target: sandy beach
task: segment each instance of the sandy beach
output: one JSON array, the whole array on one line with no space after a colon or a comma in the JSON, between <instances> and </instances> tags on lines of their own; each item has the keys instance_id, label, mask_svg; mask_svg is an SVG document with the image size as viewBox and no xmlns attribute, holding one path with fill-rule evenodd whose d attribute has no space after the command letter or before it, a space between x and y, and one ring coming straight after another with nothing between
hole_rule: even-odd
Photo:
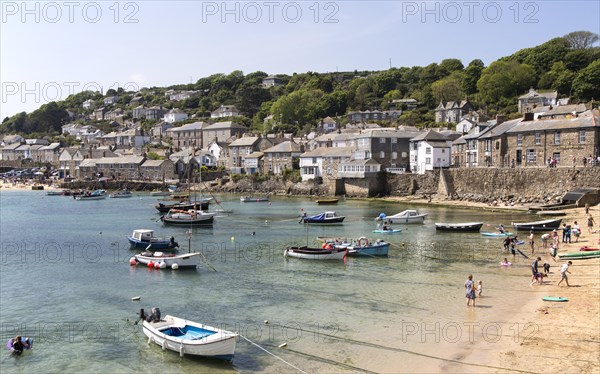
<instances>
[{"instance_id":1,"label":"sandy beach","mask_svg":"<svg viewBox=\"0 0 600 374\"><path fill-rule=\"evenodd\" d=\"M551 263L550 273L541 286L536 284L530 288L531 272L529 266L512 269L522 274L523 288L522 307L503 317L499 324L512 327L510 331L501 332L510 338L494 342L479 340L468 347L448 345L447 350L441 348L436 356L448 358L441 360L435 371L450 372L486 372L581 373L600 373L600 259L574 260L568 276L570 287L564 283L556 286L561 277L559 270L564 261L558 259L554 261L550 255L541 248L540 232L535 234L535 257L541 256L540 271L544 262ZM563 223L572 224L576 220L584 232L577 243L559 243L559 253L576 252L583 246L600 247L600 232L588 234L585 211L584 207L565 210ZM389 197L384 199L396 202L409 202L415 205L437 205L489 210L527 210L527 206L492 206L487 204L434 198L430 201L424 198L408 197L399 198ZM598 231L600 218L600 206L592 206L589 211L595 221L594 229ZM567 297L569 302L549 302L541 300L544 296ZM500 290L489 291L495 301L501 300L501 285L496 285ZM398 368L386 365L377 371L390 373L398 372ZM484 297L478 301L480 306L489 307L489 302ZM531 263L533 259L527 245L525 253L532 259L523 261ZM430 370L422 368L418 372L426 372Z\"/></svg>"}]
</instances>

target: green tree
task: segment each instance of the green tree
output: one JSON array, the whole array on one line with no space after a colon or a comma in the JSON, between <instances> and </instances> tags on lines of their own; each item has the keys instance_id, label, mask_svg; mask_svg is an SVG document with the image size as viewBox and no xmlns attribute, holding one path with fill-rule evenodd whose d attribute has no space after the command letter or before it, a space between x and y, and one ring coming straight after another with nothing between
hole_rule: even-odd
<instances>
[{"instance_id":1,"label":"green tree","mask_svg":"<svg viewBox=\"0 0 600 374\"><path fill-rule=\"evenodd\" d=\"M440 70L443 74L448 75L452 74L454 72L458 72L463 71L464 67L463 63L458 59L445 59L440 62L439 67Z\"/></svg>"},{"instance_id":2,"label":"green tree","mask_svg":"<svg viewBox=\"0 0 600 374\"><path fill-rule=\"evenodd\" d=\"M482 72L485 67L483 62L479 59L474 59L476 60L471 61L467 67L463 76L462 89L467 95L471 95L477 93L477 82L480 78Z\"/></svg>"},{"instance_id":3,"label":"green tree","mask_svg":"<svg viewBox=\"0 0 600 374\"><path fill-rule=\"evenodd\" d=\"M564 38L568 44L571 49L582 49L591 48L594 44L598 42L599 38L598 34L593 33L588 31L575 31L577 32L572 32L564 36Z\"/></svg>"},{"instance_id":4,"label":"green tree","mask_svg":"<svg viewBox=\"0 0 600 374\"><path fill-rule=\"evenodd\" d=\"M454 72L454 73L431 84L431 90L436 102L445 102L449 101L460 100L464 95L462 88L463 74L457 71Z\"/></svg>"},{"instance_id":5,"label":"green tree","mask_svg":"<svg viewBox=\"0 0 600 374\"><path fill-rule=\"evenodd\" d=\"M483 71L477 85L480 94L483 101L487 103L494 103L503 98L512 98L517 96L533 85L535 81L535 72L530 66L512 61L496 61Z\"/></svg>"},{"instance_id":6,"label":"green tree","mask_svg":"<svg viewBox=\"0 0 600 374\"><path fill-rule=\"evenodd\" d=\"M593 98L595 99L600 98L600 59L598 59L579 72L573 83L573 92L574 96L583 101L588 101Z\"/></svg>"},{"instance_id":7,"label":"green tree","mask_svg":"<svg viewBox=\"0 0 600 374\"><path fill-rule=\"evenodd\" d=\"M278 99L271 107L271 112L280 124L296 124L299 126L303 126L308 123L314 121L323 115L318 109L320 99L323 97L324 93L319 90L308 90L300 89Z\"/></svg>"}]
</instances>

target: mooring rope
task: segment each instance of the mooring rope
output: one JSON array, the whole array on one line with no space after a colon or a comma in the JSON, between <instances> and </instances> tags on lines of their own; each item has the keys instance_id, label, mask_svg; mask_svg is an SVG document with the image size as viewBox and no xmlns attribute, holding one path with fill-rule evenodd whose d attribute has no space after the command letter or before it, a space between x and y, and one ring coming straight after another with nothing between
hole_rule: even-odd
<instances>
[{"instance_id":1,"label":"mooring rope","mask_svg":"<svg viewBox=\"0 0 600 374\"><path fill-rule=\"evenodd\" d=\"M239 336L241 337L253 345L281 361L297 370L302 373L307 374L307 372L306 372L294 365L288 362L274 354L270 352L256 343L252 341L244 336L240 334Z\"/></svg>"}]
</instances>

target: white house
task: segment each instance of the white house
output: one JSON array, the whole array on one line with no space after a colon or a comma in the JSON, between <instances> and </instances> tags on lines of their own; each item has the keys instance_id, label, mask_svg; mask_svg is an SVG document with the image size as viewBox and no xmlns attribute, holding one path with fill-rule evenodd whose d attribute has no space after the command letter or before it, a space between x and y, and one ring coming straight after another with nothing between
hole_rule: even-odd
<instances>
[{"instance_id":1,"label":"white house","mask_svg":"<svg viewBox=\"0 0 600 374\"><path fill-rule=\"evenodd\" d=\"M173 109L166 113L164 118L164 122L171 123L179 122L184 120L188 118L188 116L186 113L179 109Z\"/></svg>"},{"instance_id":2,"label":"white house","mask_svg":"<svg viewBox=\"0 0 600 374\"><path fill-rule=\"evenodd\" d=\"M111 105L117 103L118 100L118 96L109 96L105 98L104 99L104 105Z\"/></svg>"},{"instance_id":3,"label":"white house","mask_svg":"<svg viewBox=\"0 0 600 374\"><path fill-rule=\"evenodd\" d=\"M450 166L451 162L451 157L452 141L448 139L443 135L430 129L427 133L422 134L410 139L410 168L413 173L423 174L427 171L432 171L436 168L446 168Z\"/></svg>"},{"instance_id":4,"label":"white house","mask_svg":"<svg viewBox=\"0 0 600 374\"><path fill-rule=\"evenodd\" d=\"M300 162L299 164L301 171L302 182L321 177L335 177L337 174L339 169L339 165L350 161L352 153L352 149L348 147L322 147L306 152L300 155Z\"/></svg>"},{"instance_id":5,"label":"white house","mask_svg":"<svg viewBox=\"0 0 600 374\"><path fill-rule=\"evenodd\" d=\"M222 118L239 116L240 112L235 106L231 105L222 105L219 108L211 113L211 118Z\"/></svg>"},{"instance_id":6,"label":"white house","mask_svg":"<svg viewBox=\"0 0 600 374\"><path fill-rule=\"evenodd\" d=\"M82 105L84 109L93 109L95 105L94 101L90 99L84 101Z\"/></svg>"}]
</instances>

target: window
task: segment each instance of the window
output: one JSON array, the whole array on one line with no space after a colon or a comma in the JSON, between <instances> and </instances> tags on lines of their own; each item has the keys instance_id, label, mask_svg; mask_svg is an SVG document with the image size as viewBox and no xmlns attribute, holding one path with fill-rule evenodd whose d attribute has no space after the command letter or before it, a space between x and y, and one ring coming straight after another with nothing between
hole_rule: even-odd
<instances>
[{"instance_id":1,"label":"window","mask_svg":"<svg viewBox=\"0 0 600 374\"><path fill-rule=\"evenodd\" d=\"M498 141L496 141L495 145L495 149L498 150L499 150L500 146L500 142Z\"/></svg>"},{"instance_id":2,"label":"window","mask_svg":"<svg viewBox=\"0 0 600 374\"><path fill-rule=\"evenodd\" d=\"M579 130L579 142L580 144L584 144L586 140L586 132L585 130L581 130L580 132Z\"/></svg>"},{"instance_id":3,"label":"window","mask_svg":"<svg viewBox=\"0 0 600 374\"><path fill-rule=\"evenodd\" d=\"M397 143L398 139L396 138L391 138L391 143Z\"/></svg>"},{"instance_id":4,"label":"window","mask_svg":"<svg viewBox=\"0 0 600 374\"><path fill-rule=\"evenodd\" d=\"M315 157L312 158L312 163L315 164L317 163L317 158Z\"/></svg>"},{"instance_id":5,"label":"window","mask_svg":"<svg viewBox=\"0 0 600 374\"><path fill-rule=\"evenodd\" d=\"M527 163L530 163L535 164L536 162L536 153L534 149L531 149L527 150Z\"/></svg>"},{"instance_id":6,"label":"window","mask_svg":"<svg viewBox=\"0 0 600 374\"><path fill-rule=\"evenodd\" d=\"M386 138L380 138L380 142L381 144L385 144L386 142Z\"/></svg>"},{"instance_id":7,"label":"window","mask_svg":"<svg viewBox=\"0 0 600 374\"><path fill-rule=\"evenodd\" d=\"M540 145L541 143L541 133L537 132L535 134L535 143L536 145Z\"/></svg>"},{"instance_id":8,"label":"window","mask_svg":"<svg viewBox=\"0 0 600 374\"><path fill-rule=\"evenodd\" d=\"M517 138L516 143L517 146L522 146L523 140L523 135L521 134L517 134Z\"/></svg>"},{"instance_id":9,"label":"window","mask_svg":"<svg viewBox=\"0 0 600 374\"><path fill-rule=\"evenodd\" d=\"M561 135L560 137L561 133L559 132L555 132L554 135L554 144L556 145L560 145Z\"/></svg>"},{"instance_id":10,"label":"window","mask_svg":"<svg viewBox=\"0 0 600 374\"><path fill-rule=\"evenodd\" d=\"M402 158L406 158L407 157L407 153L406 152L402 152L401 155Z\"/></svg>"},{"instance_id":11,"label":"window","mask_svg":"<svg viewBox=\"0 0 600 374\"><path fill-rule=\"evenodd\" d=\"M558 152L554 153L553 152L552 158L556 160L558 164L559 162L560 164L560 153Z\"/></svg>"},{"instance_id":12,"label":"window","mask_svg":"<svg viewBox=\"0 0 600 374\"><path fill-rule=\"evenodd\" d=\"M442 153L445 153L445 150L447 149L443 148L442 149Z\"/></svg>"},{"instance_id":13,"label":"window","mask_svg":"<svg viewBox=\"0 0 600 374\"><path fill-rule=\"evenodd\" d=\"M429 165L431 164L431 159L432 158L428 157L426 159L426 164Z\"/></svg>"},{"instance_id":14,"label":"window","mask_svg":"<svg viewBox=\"0 0 600 374\"><path fill-rule=\"evenodd\" d=\"M394 160L398 158L398 153L396 152L392 152L392 159L394 159Z\"/></svg>"},{"instance_id":15,"label":"window","mask_svg":"<svg viewBox=\"0 0 600 374\"><path fill-rule=\"evenodd\" d=\"M430 147L426 147L426 154L431 154L432 152L432 148Z\"/></svg>"},{"instance_id":16,"label":"window","mask_svg":"<svg viewBox=\"0 0 600 374\"><path fill-rule=\"evenodd\" d=\"M384 157L385 159L385 153L384 151L380 151L379 157L383 159Z\"/></svg>"}]
</instances>

